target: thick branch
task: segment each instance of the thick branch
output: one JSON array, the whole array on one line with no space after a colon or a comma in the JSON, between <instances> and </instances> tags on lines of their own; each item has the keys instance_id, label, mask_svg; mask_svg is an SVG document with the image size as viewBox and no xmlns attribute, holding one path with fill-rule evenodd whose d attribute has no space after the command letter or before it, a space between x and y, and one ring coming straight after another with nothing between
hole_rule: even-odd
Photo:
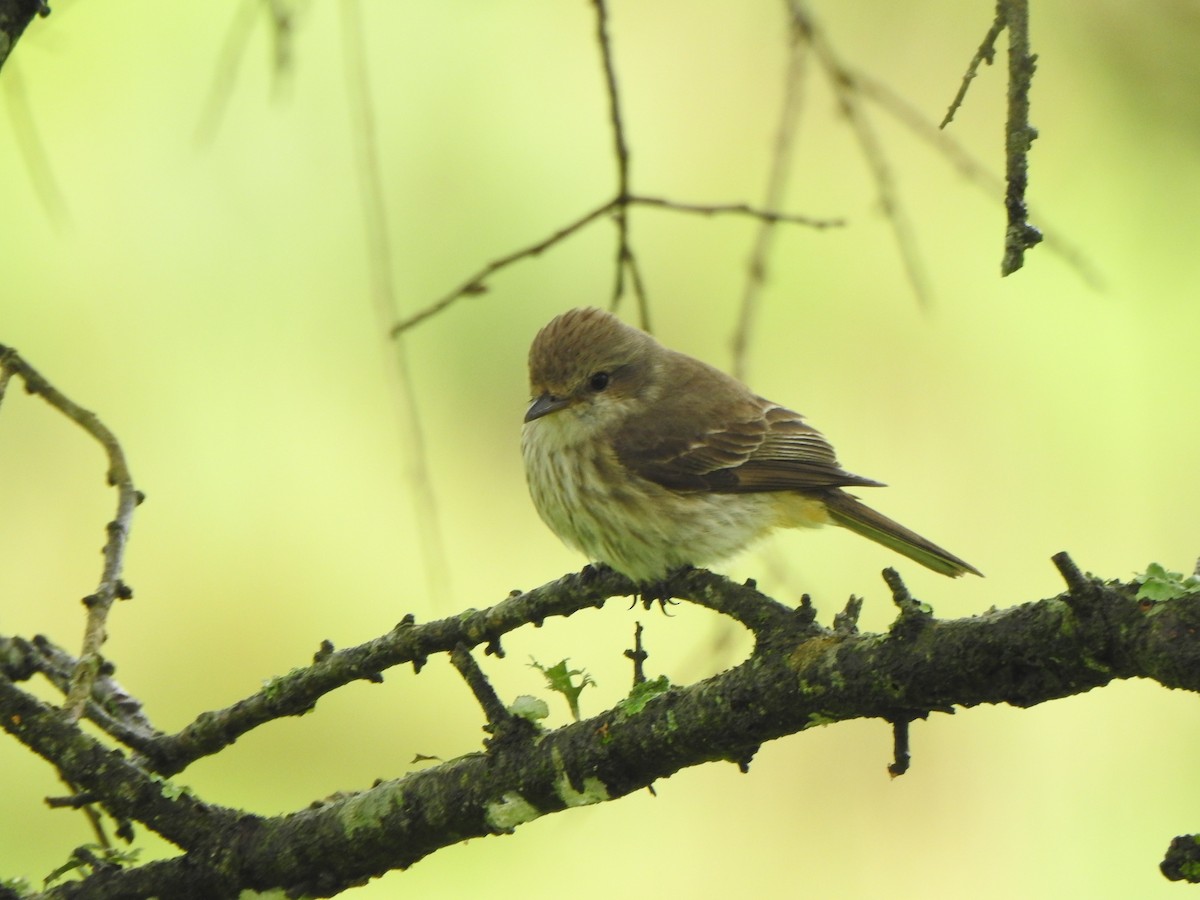
<instances>
[{"instance_id":1,"label":"thick branch","mask_svg":"<svg viewBox=\"0 0 1200 900\"><path fill-rule=\"evenodd\" d=\"M1090 690L1117 678L1148 677L1170 687L1200 690L1200 594L1160 603L1136 599L1136 585L1103 584L1079 573L1064 556L1057 561L1071 588L1059 596L965 619L939 621L890 574L889 578L901 615L886 635L830 630L815 624L811 605L792 609L704 570L681 573L656 588L655 594L689 599L737 618L756 634L756 649L742 665L689 687L675 687L662 680L642 683L628 699L599 716L547 733L525 732L473 754L274 820L247 817L220 846L157 864L123 873L98 874L86 880L87 897L186 896L182 884L281 886L298 893L325 897L390 869L405 867L438 849L474 837L502 833L548 813L625 796L689 766L724 759L746 767L761 742L835 721L866 717L901 722L941 709L999 702L1023 707ZM490 643L519 623L592 606L633 586L608 570L587 570L480 612L423 626L405 623L379 642L415 662L425 653ZM161 829L186 846L173 815L227 823L228 812L138 796L120 801L119 811ZM66 765L57 759L61 751L42 739L34 749L55 760L71 779L109 804L124 796L90 768L105 761L72 756ZM17 721L40 711L8 684L0 695L0 719L11 724L14 703L22 703ZM122 761L116 775L132 788L139 783L131 765ZM369 644L342 653L345 661L379 651ZM323 671L336 652L296 677ZM62 744L78 741L60 719ZM28 728L6 728L31 745ZM368 672L385 664L377 656ZM214 886L206 896L223 896Z\"/></svg>"},{"instance_id":2,"label":"thick branch","mask_svg":"<svg viewBox=\"0 0 1200 900\"><path fill-rule=\"evenodd\" d=\"M82 731L59 710L46 705L4 677L0 679L0 726L39 755L52 762L65 780L101 803L116 817L140 821L180 847L210 848L229 838L225 831L238 822L237 813L202 803L186 792L175 791L161 779L153 778L118 752L113 751Z\"/></svg>"},{"instance_id":3,"label":"thick branch","mask_svg":"<svg viewBox=\"0 0 1200 900\"><path fill-rule=\"evenodd\" d=\"M182 731L139 748L148 758L150 767L161 775L173 775L203 756L214 754L247 732L273 719L310 712L320 697L354 680L382 681L380 673L394 666L410 663L419 671L430 655L452 652L459 644L468 649L484 644L497 653L501 636L528 623L538 625L551 616L567 616L583 608L602 606L607 597L634 592L634 585L613 571L588 568L576 575L570 575L526 593L517 593L492 607L419 625L409 616L387 634L358 646L322 655L313 665L274 679L263 690L221 711L204 713Z\"/></svg>"}]
</instances>

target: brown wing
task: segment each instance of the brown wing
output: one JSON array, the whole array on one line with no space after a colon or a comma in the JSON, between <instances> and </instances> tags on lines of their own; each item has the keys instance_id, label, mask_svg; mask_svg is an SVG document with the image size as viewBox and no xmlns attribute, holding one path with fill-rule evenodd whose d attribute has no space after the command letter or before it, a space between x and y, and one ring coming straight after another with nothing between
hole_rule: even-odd
<instances>
[{"instance_id":1,"label":"brown wing","mask_svg":"<svg viewBox=\"0 0 1200 900\"><path fill-rule=\"evenodd\" d=\"M637 474L673 490L721 492L814 491L844 486L875 486L881 483L842 470L828 441L796 413L750 394L740 383L714 369L685 357L694 367L665 387L672 395L667 403L656 403L653 410L627 421L615 446L620 461Z\"/></svg>"}]
</instances>

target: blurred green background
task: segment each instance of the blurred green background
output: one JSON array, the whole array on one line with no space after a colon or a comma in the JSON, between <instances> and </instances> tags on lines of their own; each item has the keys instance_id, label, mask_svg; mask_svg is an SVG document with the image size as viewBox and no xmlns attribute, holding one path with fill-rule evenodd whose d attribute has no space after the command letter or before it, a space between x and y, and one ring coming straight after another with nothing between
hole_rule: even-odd
<instances>
[{"instance_id":1,"label":"blurred green background","mask_svg":"<svg viewBox=\"0 0 1200 900\"><path fill-rule=\"evenodd\" d=\"M416 511L387 345L373 310L346 72L343 7L331 0L298 4L288 66L276 71L267 20L255 1L175 5L65 1L29 29L0 78L6 123L0 130L0 336L119 434L148 502L138 511L126 572L137 598L115 609L107 652L159 727L174 729L308 660L323 637L345 647L384 632L409 611L423 620L490 604L582 565L541 525L526 496L518 449L528 342L540 324L568 306L609 302L614 231L606 221L489 281L490 290L415 329L406 339L448 569L431 575L417 547L428 523ZM988 578L948 581L840 530L780 535L724 568L789 603L809 591L827 623L852 592L866 597L862 627L885 628L893 612L878 570L896 564L916 594L950 618L1049 596L1063 589L1048 557L1066 548L1084 569L1124 579L1153 560L1187 571L1197 554L1197 361L1200 164L1200 8L1194 1L1036 3L1031 194L1036 220L1081 249L1106 282L1098 291L1045 246L1031 252L1024 271L1001 281L1003 209L877 109L872 111L935 294L931 310L917 307L863 161L821 75L811 68L786 209L850 221L845 230L780 229L746 375L758 392L803 411L833 440L847 468L890 483L871 502L980 567ZM980 707L914 725L912 772L889 780L890 730L880 721L846 723L764 745L747 776L724 764L686 771L645 794L536 821L511 836L459 845L351 893L355 897L693 896L1149 898L1178 894L1156 869L1171 836L1200 829L1197 698L1147 683L1125 683L1030 710ZM366 40L395 277L406 314L442 295L488 261L541 238L609 196L615 181L591 7L586 2L365 4ZM693 202L757 202L763 194L787 54L781 3L614 2L611 21L638 191ZM323 700L312 715L263 728L178 778L208 799L269 815L410 771L415 753L450 757L479 748L481 713L444 658L417 676L402 670ZM12 390L0 413L0 632L48 635L75 649L113 501L98 448L44 404ZM650 672L687 682L741 661L748 642L701 610L680 606L668 617L610 606L506 638L507 659L483 661L503 697L546 692L527 658L584 666L600 684L582 697L585 716L609 706L627 690L633 621L646 624ZM660 339L726 368L754 223L637 209L631 223ZM991 3L816 3L814 11L841 53L938 121L992 17ZM90 835L81 816L44 810L42 797L65 792L43 762L1 741L0 875L44 876ZM999 172L1004 104L1004 69L983 69L950 133ZM27 164L31 112L56 188ZM252 24L236 70L222 51L249 11ZM222 82L229 95L214 119L205 110Z\"/></svg>"}]
</instances>

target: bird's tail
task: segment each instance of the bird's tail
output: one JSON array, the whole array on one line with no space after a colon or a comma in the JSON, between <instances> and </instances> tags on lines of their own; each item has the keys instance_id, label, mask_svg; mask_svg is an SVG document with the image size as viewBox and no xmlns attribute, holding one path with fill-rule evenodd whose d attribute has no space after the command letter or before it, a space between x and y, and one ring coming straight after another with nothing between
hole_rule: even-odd
<instances>
[{"instance_id":1,"label":"bird's tail","mask_svg":"<svg viewBox=\"0 0 1200 900\"><path fill-rule=\"evenodd\" d=\"M841 491L833 491L824 498L827 511L833 522L887 547L937 572L953 577L969 572L978 575L983 574L966 562L905 527L865 505L852 496Z\"/></svg>"}]
</instances>

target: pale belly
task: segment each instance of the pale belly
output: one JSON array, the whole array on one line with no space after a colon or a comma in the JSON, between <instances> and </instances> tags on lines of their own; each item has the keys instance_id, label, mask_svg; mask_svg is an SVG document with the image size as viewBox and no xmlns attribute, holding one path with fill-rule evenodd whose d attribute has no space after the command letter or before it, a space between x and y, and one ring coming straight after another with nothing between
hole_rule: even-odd
<instances>
[{"instance_id":1,"label":"pale belly","mask_svg":"<svg viewBox=\"0 0 1200 900\"><path fill-rule=\"evenodd\" d=\"M629 473L611 452L594 451L556 441L553 432L526 427L523 431L522 449L531 496L542 519L567 544L585 554L590 560L603 562L641 583L655 580L684 565L706 566L738 553L767 532L779 526L820 525L828 521L821 501L793 493L717 493L673 491Z\"/></svg>"}]
</instances>

